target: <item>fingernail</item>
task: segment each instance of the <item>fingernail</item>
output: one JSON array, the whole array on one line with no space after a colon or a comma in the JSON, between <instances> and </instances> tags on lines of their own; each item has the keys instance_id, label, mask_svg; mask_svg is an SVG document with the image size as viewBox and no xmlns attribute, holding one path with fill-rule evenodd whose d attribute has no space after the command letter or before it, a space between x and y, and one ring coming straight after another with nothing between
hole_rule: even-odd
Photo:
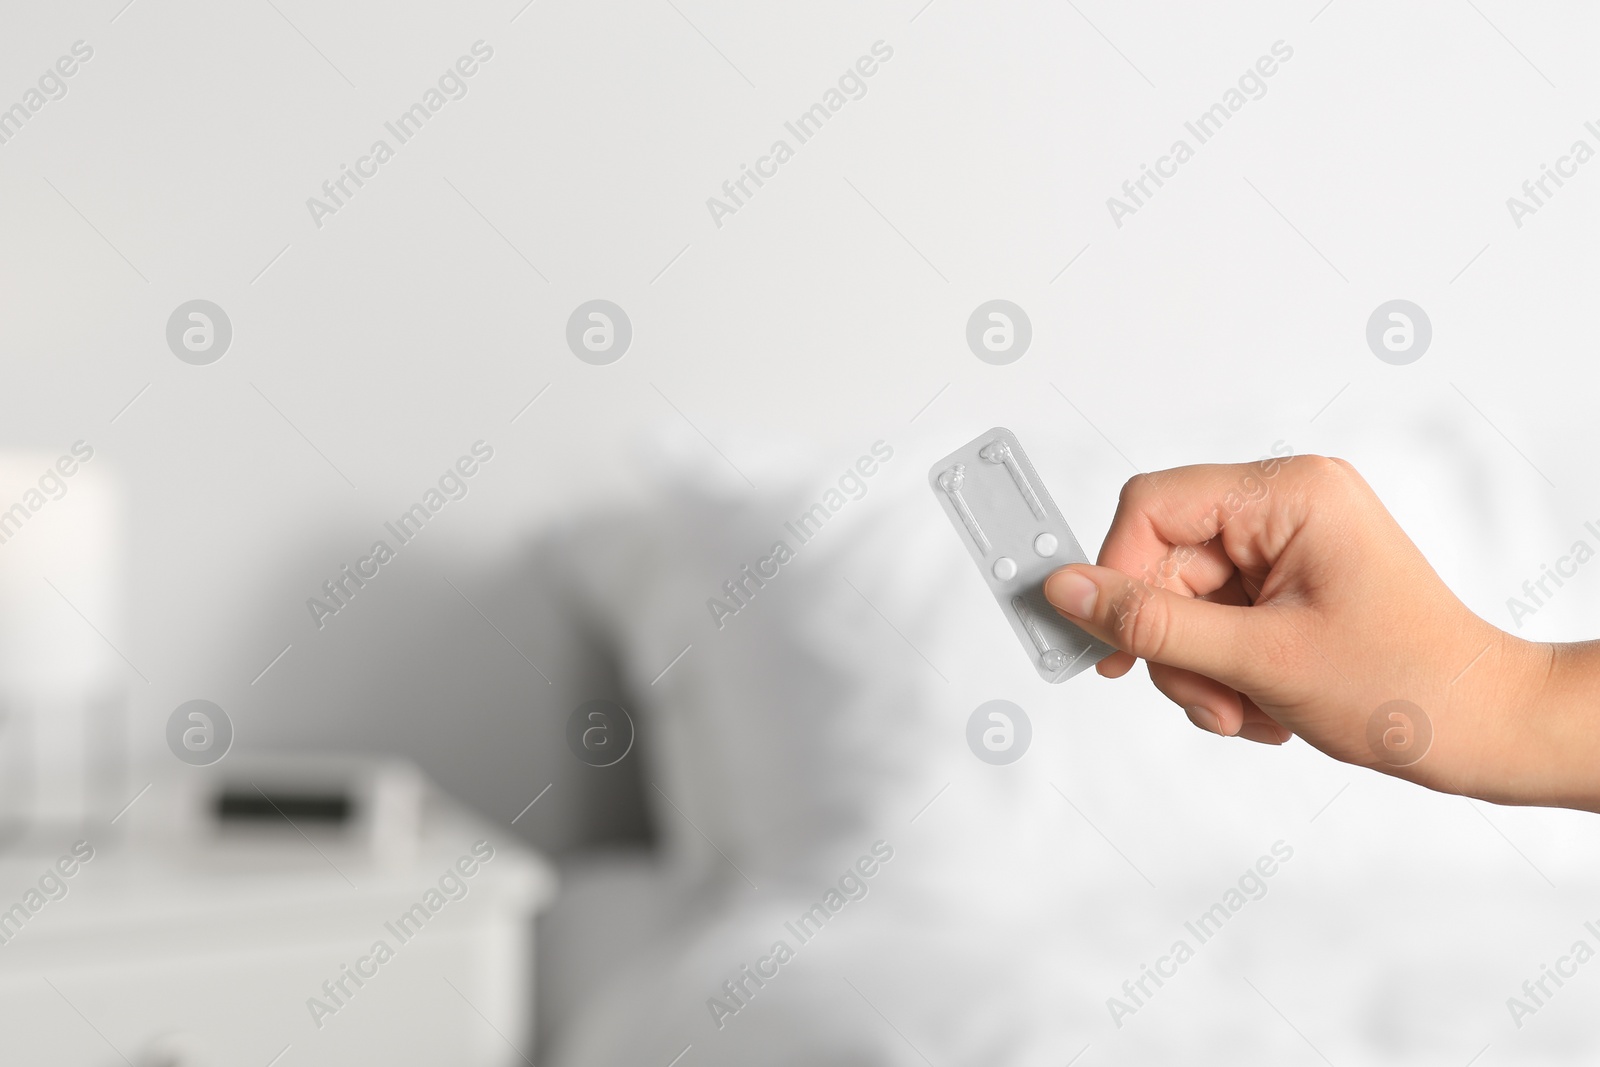
<instances>
[{"instance_id":1,"label":"fingernail","mask_svg":"<svg viewBox=\"0 0 1600 1067\"><path fill-rule=\"evenodd\" d=\"M1192 721L1201 728L1217 734L1222 734L1221 725L1217 716L1207 708L1199 705L1193 705L1185 709Z\"/></svg>"},{"instance_id":2,"label":"fingernail","mask_svg":"<svg viewBox=\"0 0 1600 1067\"><path fill-rule=\"evenodd\" d=\"M1287 739L1287 732L1273 724L1253 722L1244 724L1240 729L1238 736L1254 742L1271 745L1282 745Z\"/></svg>"},{"instance_id":3,"label":"fingernail","mask_svg":"<svg viewBox=\"0 0 1600 1067\"><path fill-rule=\"evenodd\" d=\"M1045 596L1054 607L1077 618L1088 619L1093 617L1098 591L1094 582L1082 574L1069 570L1060 570L1049 577L1044 586Z\"/></svg>"}]
</instances>

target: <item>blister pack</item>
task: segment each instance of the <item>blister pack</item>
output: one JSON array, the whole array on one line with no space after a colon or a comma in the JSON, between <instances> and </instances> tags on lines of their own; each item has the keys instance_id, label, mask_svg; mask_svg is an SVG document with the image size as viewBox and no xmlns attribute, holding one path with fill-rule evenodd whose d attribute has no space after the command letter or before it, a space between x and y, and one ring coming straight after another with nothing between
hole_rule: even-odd
<instances>
[{"instance_id":1,"label":"blister pack","mask_svg":"<svg viewBox=\"0 0 1600 1067\"><path fill-rule=\"evenodd\" d=\"M1043 596L1043 579L1067 563L1088 561L1012 431L997 426L934 464L929 473L929 484L967 548L1042 679L1058 684L1115 651L1061 616Z\"/></svg>"}]
</instances>

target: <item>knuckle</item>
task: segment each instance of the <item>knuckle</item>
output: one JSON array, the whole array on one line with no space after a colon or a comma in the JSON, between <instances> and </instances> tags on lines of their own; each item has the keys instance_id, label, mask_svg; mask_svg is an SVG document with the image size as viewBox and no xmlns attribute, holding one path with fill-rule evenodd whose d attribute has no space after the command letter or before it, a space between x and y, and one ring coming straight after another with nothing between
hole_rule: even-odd
<instances>
[{"instance_id":1,"label":"knuckle","mask_svg":"<svg viewBox=\"0 0 1600 1067\"><path fill-rule=\"evenodd\" d=\"M1306 461L1302 469L1305 476L1319 483L1343 484L1348 482L1355 473L1355 468L1343 459L1318 455L1301 457Z\"/></svg>"},{"instance_id":2,"label":"knuckle","mask_svg":"<svg viewBox=\"0 0 1600 1067\"><path fill-rule=\"evenodd\" d=\"M1335 457L1311 454L1294 456L1294 485L1311 498L1325 498L1335 500L1345 500L1364 483L1354 467L1348 461Z\"/></svg>"},{"instance_id":3,"label":"knuckle","mask_svg":"<svg viewBox=\"0 0 1600 1067\"><path fill-rule=\"evenodd\" d=\"M1153 499L1158 487L1150 474L1139 473L1125 483L1119 495L1119 506L1128 509L1137 509L1140 505Z\"/></svg>"},{"instance_id":4,"label":"knuckle","mask_svg":"<svg viewBox=\"0 0 1600 1067\"><path fill-rule=\"evenodd\" d=\"M1147 583L1129 581L1113 600L1111 606L1111 628L1120 646L1141 659L1159 660L1166 645L1171 625L1170 615L1161 599Z\"/></svg>"}]
</instances>

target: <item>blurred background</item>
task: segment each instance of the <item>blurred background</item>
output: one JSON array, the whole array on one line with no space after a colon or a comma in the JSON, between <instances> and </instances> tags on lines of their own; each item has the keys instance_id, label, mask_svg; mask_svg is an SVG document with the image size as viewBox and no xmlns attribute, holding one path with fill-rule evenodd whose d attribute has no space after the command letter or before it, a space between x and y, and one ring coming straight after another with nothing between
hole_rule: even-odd
<instances>
[{"instance_id":1,"label":"blurred background","mask_svg":"<svg viewBox=\"0 0 1600 1067\"><path fill-rule=\"evenodd\" d=\"M1508 603L1600 527L1592 464L1594 246L1600 176L1591 7L1477 2L1164 5L916 0L790 6L686 0L313 5L300 0L103 2L4 9L0 73L0 1044L9 1059L81 1064L674 1064L1589 1063L1600 974L1559 961L1600 947L1600 832L1592 815L1480 805L1330 762L1297 741L1278 751L1199 733L1139 673L1045 685L1020 650L924 481L931 463L996 424L1014 430L1091 558L1130 475L1181 464L1317 451L1353 461L1454 590L1486 620L1535 640L1593 637L1598 575L1583 567L1526 615ZM865 455L876 471L734 616L709 608ZM1009 764L986 762L966 742L974 709L996 699L1023 709L1032 737ZM1189 927L1221 901L1230 918L1203 941Z\"/></svg>"}]
</instances>

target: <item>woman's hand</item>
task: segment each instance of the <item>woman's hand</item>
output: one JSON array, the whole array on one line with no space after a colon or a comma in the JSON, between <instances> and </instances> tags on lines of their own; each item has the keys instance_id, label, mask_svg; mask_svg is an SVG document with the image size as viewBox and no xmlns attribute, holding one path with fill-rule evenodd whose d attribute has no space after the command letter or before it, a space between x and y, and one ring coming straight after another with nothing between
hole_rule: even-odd
<instances>
[{"instance_id":1,"label":"woman's hand","mask_svg":"<svg viewBox=\"0 0 1600 1067\"><path fill-rule=\"evenodd\" d=\"M1125 488L1097 565L1073 564L1049 576L1045 595L1061 613L1120 651L1098 664L1102 676L1119 677L1144 658L1153 683L1205 730L1274 745L1296 734L1335 759L1384 771L1435 789L1503 802L1562 804L1600 811L1600 663L1594 649L1537 645L1516 639L1474 615L1451 593L1356 471L1342 460L1305 455L1250 464L1185 467L1136 477Z\"/></svg>"}]
</instances>

